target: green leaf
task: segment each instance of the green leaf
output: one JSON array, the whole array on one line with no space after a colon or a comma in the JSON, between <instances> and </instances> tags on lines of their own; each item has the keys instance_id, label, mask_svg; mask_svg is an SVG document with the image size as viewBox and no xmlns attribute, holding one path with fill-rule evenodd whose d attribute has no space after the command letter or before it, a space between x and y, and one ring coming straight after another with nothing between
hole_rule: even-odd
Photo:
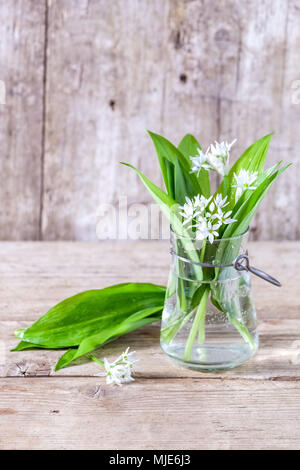
<instances>
[{"instance_id":1,"label":"green leaf","mask_svg":"<svg viewBox=\"0 0 300 470\"><path fill-rule=\"evenodd\" d=\"M222 235L222 240L219 245L215 258L217 264L228 264L233 262L233 261L239 253L242 240L239 236L246 232L255 213L260 203L271 185L279 175L291 165L287 165L273 173L269 170L267 170L259 186L255 190L247 191L248 195L247 200L246 198L240 207L237 203L237 210L233 212L232 217L238 221L228 225ZM215 279L225 279L232 274L233 268L227 268L223 270L217 269Z\"/></svg>"},{"instance_id":2,"label":"green leaf","mask_svg":"<svg viewBox=\"0 0 300 470\"><path fill-rule=\"evenodd\" d=\"M159 206L164 214L170 221L170 223L177 234L184 237L181 241L185 248L186 252L190 252L190 258L194 261L199 262L199 258L193 242L190 238L189 234L182 224L180 216L178 214L178 204L163 191L153 183L146 177L137 169L133 165L121 162L123 164L135 170L150 193L155 201ZM195 274L200 281L203 277L202 270L200 267L194 266Z\"/></svg>"},{"instance_id":3,"label":"green leaf","mask_svg":"<svg viewBox=\"0 0 300 470\"><path fill-rule=\"evenodd\" d=\"M11 352L21 351L29 349L44 349L47 347L39 345L28 342L21 341L14 349L11 349Z\"/></svg>"},{"instance_id":4,"label":"green leaf","mask_svg":"<svg viewBox=\"0 0 300 470\"><path fill-rule=\"evenodd\" d=\"M159 146L154 142L156 134L152 134L149 130L148 133L152 139L154 143L156 150L164 182L165 186L167 192L170 197L174 198L175 195L174 190L174 174L175 158L174 161L166 158L165 154L161 150ZM154 137L151 136L153 135Z\"/></svg>"},{"instance_id":5,"label":"green leaf","mask_svg":"<svg viewBox=\"0 0 300 470\"><path fill-rule=\"evenodd\" d=\"M153 183L136 168L130 164L121 162L121 164L129 167L136 171L145 186L148 190L152 196L155 202L157 203L164 214L168 219L172 225L176 233L185 236L189 239L188 233L182 225L181 219L178 213L178 203L169 196L166 193Z\"/></svg>"},{"instance_id":6,"label":"green leaf","mask_svg":"<svg viewBox=\"0 0 300 470\"><path fill-rule=\"evenodd\" d=\"M232 216L238 221L228 225L226 229L223 234L223 238L227 238L242 234L246 231L260 203L264 197L267 191L271 185L281 173L287 169L291 165L289 164L276 171L272 174L268 175L256 189L251 192L252 193L239 208Z\"/></svg>"},{"instance_id":7,"label":"green leaf","mask_svg":"<svg viewBox=\"0 0 300 470\"><path fill-rule=\"evenodd\" d=\"M23 341L50 348L55 348L76 346L89 336L100 333L108 328L113 331L118 329L121 323L137 312L145 316L149 316L159 311L163 308L166 288L144 283L125 283L97 290L92 290L81 293L67 299L55 306L30 327L23 331L17 331L16 336Z\"/></svg>"},{"instance_id":8,"label":"green leaf","mask_svg":"<svg viewBox=\"0 0 300 470\"><path fill-rule=\"evenodd\" d=\"M178 214L178 203L169 196L166 193L153 183L136 168L131 164L120 162L122 164L131 168L136 171L145 186L148 190L152 196L155 202L157 203L164 214L168 219L173 227L176 233L187 238L187 245L191 244L190 247L193 248L192 241L189 242L189 235L186 229L182 226L181 218Z\"/></svg>"},{"instance_id":9,"label":"green leaf","mask_svg":"<svg viewBox=\"0 0 300 470\"><path fill-rule=\"evenodd\" d=\"M210 294L210 298L211 302L219 311L223 312L222 307L220 305L214 297L212 291Z\"/></svg>"},{"instance_id":10,"label":"green leaf","mask_svg":"<svg viewBox=\"0 0 300 470\"><path fill-rule=\"evenodd\" d=\"M265 136L258 140L248 148L244 152L235 163L230 170L227 177L227 182L228 192L227 192L229 203L229 209L233 209L236 189L231 186L234 184L234 173L238 174L241 169L244 169L253 172L257 171L259 175L263 171L266 157L269 146L270 141L273 134L272 133ZM224 187L224 182L222 182L215 193L223 193Z\"/></svg>"},{"instance_id":11,"label":"green leaf","mask_svg":"<svg viewBox=\"0 0 300 470\"><path fill-rule=\"evenodd\" d=\"M184 204L186 196L192 198L198 194L203 194L203 192L199 182L195 174L191 173L191 163L173 144L163 137L149 131L148 132L154 144L159 160L165 185L169 196L172 194L171 189L170 178L167 177L167 170L164 158L174 165L175 196L174 197L179 204Z\"/></svg>"},{"instance_id":12,"label":"green leaf","mask_svg":"<svg viewBox=\"0 0 300 470\"><path fill-rule=\"evenodd\" d=\"M242 168L252 172L256 171L259 173L263 171L268 150L271 138L273 134L273 132L263 137L258 140L247 149L233 166L232 169L235 172L239 171Z\"/></svg>"},{"instance_id":13,"label":"green leaf","mask_svg":"<svg viewBox=\"0 0 300 470\"><path fill-rule=\"evenodd\" d=\"M189 165L191 165L190 157L198 155L198 149L202 149L200 145L194 136L190 134L186 134L181 141L178 146L178 148L182 154L187 160ZM202 193L206 198L210 198L210 188L209 173L206 169L201 169L198 178Z\"/></svg>"},{"instance_id":14,"label":"green leaf","mask_svg":"<svg viewBox=\"0 0 300 470\"><path fill-rule=\"evenodd\" d=\"M194 294L192 300L192 308L194 308L198 306L199 305L204 294L207 289L207 285L206 283L202 283L197 289Z\"/></svg>"},{"instance_id":15,"label":"green leaf","mask_svg":"<svg viewBox=\"0 0 300 470\"><path fill-rule=\"evenodd\" d=\"M194 156L198 153L198 149L202 150L201 149L201 147L199 143L194 136L190 134L186 134L179 143L178 148L189 164L190 164L190 156Z\"/></svg>"},{"instance_id":16,"label":"green leaf","mask_svg":"<svg viewBox=\"0 0 300 470\"><path fill-rule=\"evenodd\" d=\"M122 162L120 163L131 168L135 170L150 193L154 200L159 206L162 211L166 217L170 220L171 216L171 211L175 212L179 206L173 198L172 198L161 189L153 183L136 168L132 165L127 163Z\"/></svg>"},{"instance_id":17,"label":"green leaf","mask_svg":"<svg viewBox=\"0 0 300 470\"><path fill-rule=\"evenodd\" d=\"M116 328L108 328L98 333L86 338L82 341L77 349L71 349L64 353L58 361L55 367L55 371L59 370L65 367L75 360L91 352L97 348L114 340L121 336L153 322L161 320L161 311L153 315L147 317L144 312L137 312L128 318Z\"/></svg>"},{"instance_id":18,"label":"green leaf","mask_svg":"<svg viewBox=\"0 0 300 470\"><path fill-rule=\"evenodd\" d=\"M244 341L250 345L253 351L255 351L257 346L256 346L254 341L251 335L246 326L246 325L236 318L236 316L232 314L228 314L229 319L232 324L237 330L240 334Z\"/></svg>"},{"instance_id":19,"label":"green leaf","mask_svg":"<svg viewBox=\"0 0 300 470\"><path fill-rule=\"evenodd\" d=\"M194 192L193 187L190 180L190 176L185 172L182 169L181 165L177 161L174 168L175 191L175 198L176 202L182 205L186 202L186 196L192 197L194 196Z\"/></svg>"},{"instance_id":20,"label":"green leaf","mask_svg":"<svg viewBox=\"0 0 300 470\"><path fill-rule=\"evenodd\" d=\"M272 174L276 171L282 162L283 161L281 161L276 164L259 175L258 177L253 184L254 186L258 187L262 183ZM249 189L245 190L234 206L233 211L231 217L234 218L234 214L236 214L238 210L248 198L252 195L253 191L253 190Z\"/></svg>"},{"instance_id":21,"label":"green leaf","mask_svg":"<svg viewBox=\"0 0 300 470\"><path fill-rule=\"evenodd\" d=\"M169 196L173 199L175 199L175 175L174 164L169 162L168 160L164 159L167 173L168 183L168 187L167 191Z\"/></svg>"}]
</instances>

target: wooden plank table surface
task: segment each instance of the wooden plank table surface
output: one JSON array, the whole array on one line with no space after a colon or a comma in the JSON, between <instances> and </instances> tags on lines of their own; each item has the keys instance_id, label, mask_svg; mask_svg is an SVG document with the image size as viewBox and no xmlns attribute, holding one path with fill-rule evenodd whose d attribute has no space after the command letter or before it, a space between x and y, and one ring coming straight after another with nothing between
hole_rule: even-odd
<instances>
[{"instance_id":1,"label":"wooden plank table surface","mask_svg":"<svg viewBox=\"0 0 300 470\"><path fill-rule=\"evenodd\" d=\"M179 367L163 354L159 345L159 324L151 325L128 335L104 347L103 356L114 358L129 345L136 350L140 362L134 383L120 387L106 385L105 378L93 376L99 371L97 364L83 361L78 365L53 373L53 367L61 352L44 350L9 352L18 343L13 334L14 329L28 326L53 305L65 298L81 291L127 281L142 281L166 284L170 262L168 243L155 241L91 243L71 242L0 242L0 291L1 299L0 324L0 449L255 449L300 449L300 303L299 288L300 242L254 242L248 246L253 265L261 268L282 281L283 287L279 289L259 279L253 279L254 295L259 320L260 350L247 364L233 370L213 374L192 371Z\"/></svg>"}]
</instances>

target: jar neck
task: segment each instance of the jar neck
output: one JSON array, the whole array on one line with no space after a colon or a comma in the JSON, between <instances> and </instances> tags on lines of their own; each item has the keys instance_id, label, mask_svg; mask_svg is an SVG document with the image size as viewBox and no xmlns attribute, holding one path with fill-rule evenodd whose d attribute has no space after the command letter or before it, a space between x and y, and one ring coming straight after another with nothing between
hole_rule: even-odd
<instances>
[{"instance_id":1,"label":"jar neck","mask_svg":"<svg viewBox=\"0 0 300 470\"><path fill-rule=\"evenodd\" d=\"M222 264L229 264L233 262L238 255L246 252L248 237L248 231L240 236L231 238L217 239L211 243L209 240L199 240L191 238L181 237L172 230L170 233L171 249L174 257L176 254L179 262L183 262L180 258L188 259L192 262L197 259L200 263L207 263L215 265Z\"/></svg>"}]
</instances>

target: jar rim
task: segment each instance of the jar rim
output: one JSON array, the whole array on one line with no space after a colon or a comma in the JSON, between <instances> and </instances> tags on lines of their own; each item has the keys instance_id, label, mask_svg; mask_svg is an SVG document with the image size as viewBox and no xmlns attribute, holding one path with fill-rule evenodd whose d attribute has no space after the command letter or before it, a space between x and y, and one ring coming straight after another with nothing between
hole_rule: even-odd
<instances>
[{"instance_id":1,"label":"jar rim","mask_svg":"<svg viewBox=\"0 0 300 470\"><path fill-rule=\"evenodd\" d=\"M223 241L235 240L241 238L248 233L249 233L249 225L248 228L242 233L238 235L232 236L234 237L216 238L214 239L213 243L217 242L218 243L219 243ZM194 237L186 237L182 235L180 235L173 229L171 223L170 226L170 232L171 232L177 237L183 239L196 241L200 241L202 240L198 240Z\"/></svg>"}]
</instances>

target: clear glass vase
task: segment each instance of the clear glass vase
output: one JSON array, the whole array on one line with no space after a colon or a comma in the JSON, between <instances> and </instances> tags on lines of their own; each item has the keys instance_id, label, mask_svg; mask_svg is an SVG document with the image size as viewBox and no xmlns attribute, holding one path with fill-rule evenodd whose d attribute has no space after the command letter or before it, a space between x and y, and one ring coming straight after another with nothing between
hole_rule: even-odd
<instances>
[{"instance_id":1,"label":"clear glass vase","mask_svg":"<svg viewBox=\"0 0 300 470\"><path fill-rule=\"evenodd\" d=\"M233 368L247 361L256 351L258 347L258 339L255 307L252 298L250 278L249 272L237 270L233 265L238 255L245 253L248 236L248 231L240 236L227 239L214 240L212 243L179 236L171 229L171 243L172 261L162 319L161 334L161 347L165 353L185 367L201 370L215 370Z\"/></svg>"}]
</instances>

